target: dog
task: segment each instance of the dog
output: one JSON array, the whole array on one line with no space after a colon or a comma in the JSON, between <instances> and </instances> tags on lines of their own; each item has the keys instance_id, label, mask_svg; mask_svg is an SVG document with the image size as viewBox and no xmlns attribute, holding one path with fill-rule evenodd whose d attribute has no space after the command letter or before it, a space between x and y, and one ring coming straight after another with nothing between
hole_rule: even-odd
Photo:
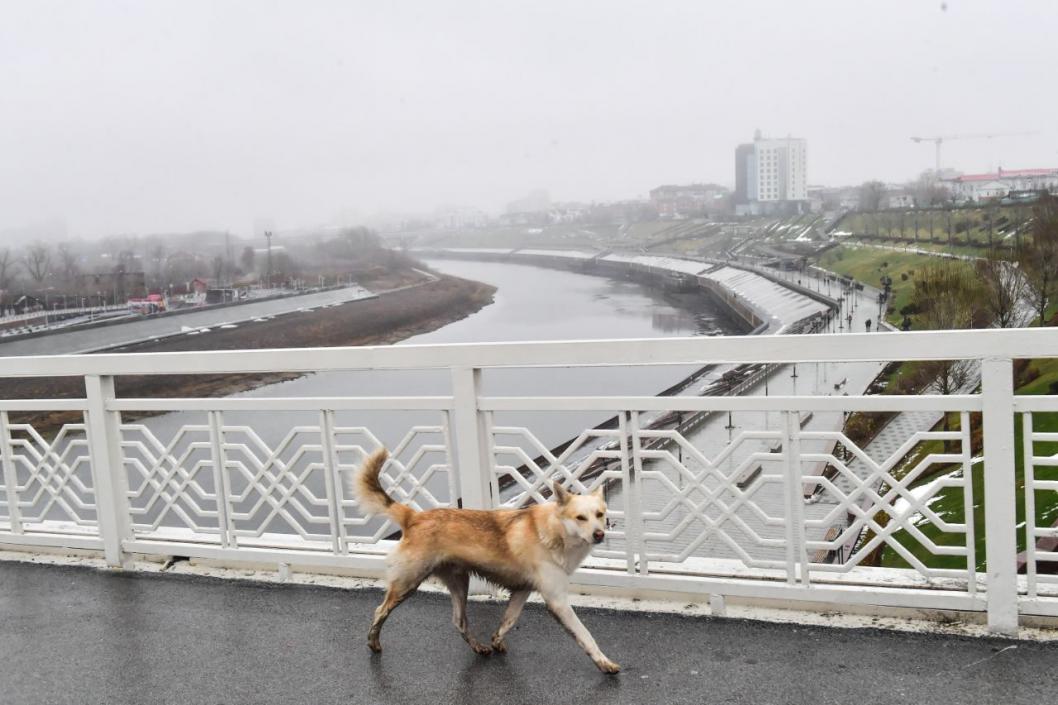
<instances>
[{"instance_id":1,"label":"dog","mask_svg":"<svg viewBox=\"0 0 1058 705\"><path fill-rule=\"evenodd\" d=\"M401 527L402 538L389 557L388 585L384 600L375 611L368 635L368 647L376 653L381 651L380 634L387 617L429 577L437 577L451 593L453 623L470 648L482 656L507 652L505 637L516 622L532 590L540 592L548 610L604 673L616 674L621 667L605 656L568 603L569 577L605 535L607 507L601 487L588 495L574 495L557 483L553 484L554 501L516 510L433 509L421 512L392 499L382 486L379 475L389 455L383 448L367 457L351 487L362 509L369 514L384 514ZM466 613L470 575L474 574L510 591L510 598L502 619L489 644L480 643L469 630Z\"/></svg>"}]
</instances>

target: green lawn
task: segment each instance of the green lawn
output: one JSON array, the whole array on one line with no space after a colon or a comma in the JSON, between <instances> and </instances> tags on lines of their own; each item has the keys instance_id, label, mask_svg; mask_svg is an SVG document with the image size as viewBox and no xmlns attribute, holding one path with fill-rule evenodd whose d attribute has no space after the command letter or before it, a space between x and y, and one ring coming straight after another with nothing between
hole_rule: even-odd
<instances>
[{"instance_id":1,"label":"green lawn","mask_svg":"<svg viewBox=\"0 0 1058 705\"><path fill-rule=\"evenodd\" d=\"M625 237L630 240L641 241L648 241L657 236L658 236L680 224L680 221L662 220L656 221L648 221L631 224L625 233Z\"/></svg>"},{"instance_id":2,"label":"green lawn","mask_svg":"<svg viewBox=\"0 0 1058 705\"><path fill-rule=\"evenodd\" d=\"M918 242L880 242L876 240L852 240L857 244L868 244L883 245L891 247L904 247L933 252L949 254L966 257L985 257L988 253L988 246L959 246L955 247L942 243Z\"/></svg>"},{"instance_id":3,"label":"green lawn","mask_svg":"<svg viewBox=\"0 0 1058 705\"><path fill-rule=\"evenodd\" d=\"M1021 204L990 207L957 208L951 211L951 235L949 236L948 212L943 210L897 209L872 213L852 212L840 221L836 229L841 232L902 241L910 240L922 246L931 242L936 245L947 246L951 243L957 245L956 251L972 245L987 247L990 239L995 244L1010 243L1016 230L1023 229L1031 214L1031 205Z\"/></svg>"},{"instance_id":4,"label":"green lawn","mask_svg":"<svg viewBox=\"0 0 1058 705\"><path fill-rule=\"evenodd\" d=\"M984 462L972 464L972 478L974 507L973 516L977 570L985 570L984 489ZM1015 468L1014 479L1017 490L1018 551L1024 550L1026 539L1024 530L1025 512L1023 424L1021 415L1015 415ZM943 519L957 523L965 521L963 488L941 488L927 505ZM923 563L934 568L965 568L965 558L952 556L934 556L905 529L894 533L894 538L907 548ZM1031 365L1041 373L1038 378L1016 389L1018 395L1049 394L1050 385L1058 381L1058 359L1037 360ZM1037 526L1051 526L1058 518L1058 491L1037 491L1035 497ZM964 545L963 534L944 532L921 516L915 523L916 528L938 545ZM1038 432L1058 432L1058 413L1035 413L1033 417L1033 427ZM882 555L882 565L889 567L911 567L894 550L887 548ZM949 467L921 477L911 488L923 486L940 475L950 472L961 478L961 468ZM1041 480L1058 480L1058 468L1035 467L1035 477ZM1058 443L1036 443L1035 454L1042 455L1058 453Z\"/></svg>"},{"instance_id":5,"label":"green lawn","mask_svg":"<svg viewBox=\"0 0 1058 705\"><path fill-rule=\"evenodd\" d=\"M887 314L887 321L898 326L904 317L899 313L902 308L910 303L914 287L914 274L931 260L930 256L921 254L891 251L875 248L842 245L827 251L819 261L820 266L865 283L880 288L883 274L890 276L893 281L893 298L890 303L891 313ZM969 267L970 263L960 263L960 265Z\"/></svg>"}]
</instances>

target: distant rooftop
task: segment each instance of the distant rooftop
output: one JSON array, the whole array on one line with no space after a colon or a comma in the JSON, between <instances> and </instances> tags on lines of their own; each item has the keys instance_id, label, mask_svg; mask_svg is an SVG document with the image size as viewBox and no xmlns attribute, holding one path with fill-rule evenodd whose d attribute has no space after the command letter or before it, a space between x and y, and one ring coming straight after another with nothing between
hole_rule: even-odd
<instances>
[{"instance_id":1,"label":"distant rooftop","mask_svg":"<svg viewBox=\"0 0 1058 705\"><path fill-rule=\"evenodd\" d=\"M1020 178L1040 176L1058 176L1058 168L1036 168L1034 169L1006 170L1000 168L997 172L980 174L971 174L963 175L948 179L946 181L961 182L988 181L999 180L1009 178Z\"/></svg>"}]
</instances>

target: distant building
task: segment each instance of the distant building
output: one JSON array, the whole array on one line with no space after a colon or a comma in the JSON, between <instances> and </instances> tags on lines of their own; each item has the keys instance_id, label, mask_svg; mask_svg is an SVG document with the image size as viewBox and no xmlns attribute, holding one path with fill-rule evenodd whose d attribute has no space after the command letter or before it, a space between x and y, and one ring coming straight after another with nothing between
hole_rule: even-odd
<instances>
[{"instance_id":1,"label":"distant building","mask_svg":"<svg viewBox=\"0 0 1058 705\"><path fill-rule=\"evenodd\" d=\"M916 205L915 194L913 190L901 185L892 184L887 186L885 195L882 199L881 208L900 209L914 208Z\"/></svg>"},{"instance_id":2,"label":"distant building","mask_svg":"<svg viewBox=\"0 0 1058 705\"><path fill-rule=\"evenodd\" d=\"M521 211L517 212L510 212L502 214L498 217L498 221L501 225L508 226L520 226L543 227L549 223L549 215L547 211Z\"/></svg>"},{"instance_id":3,"label":"distant building","mask_svg":"<svg viewBox=\"0 0 1058 705\"><path fill-rule=\"evenodd\" d=\"M1012 192L1053 191L1058 190L1058 168L1046 169L999 170L993 173L962 175L941 181L950 189L955 200L961 202L990 200L1005 197Z\"/></svg>"},{"instance_id":4,"label":"distant building","mask_svg":"<svg viewBox=\"0 0 1058 705\"><path fill-rule=\"evenodd\" d=\"M461 230L485 227L488 223L488 216L478 208L450 206L438 208L435 212L433 224L436 228L444 230Z\"/></svg>"},{"instance_id":5,"label":"distant building","mask_svg":"<svg viewBox=\"0 0 1058 705\"><path fill-rule=\"evenodd\" d=\"M834 211L854 209L858 207L860 198L859 187L846 186L842 187L810 186L807 190L812 211Z\"/></svg>"},{"instance_id":6,"label":"distant building","mask_svg":"<svg viewBox=\"0 0 1058 705\"><path fill-rule=\"evenodd\" d=\"M544 190L534 190L524 198L508 203L506 210L508 215L524 214L546 212L552 206L548 192Z\"/></svg>"},{"instance_id":7,"label":"distant building","mask_svg":"<svg viewBox=\"0 0 1058 705\"><path fill-rule=\"evenodd\" d=\"M551 224L565 224L586 222L590 213L591 205L577 202L567 202L565 203L552 203L548 211L548 222Z\"/></svg>"},{"instance_id":8,"label":"distant building","mask_svg":"<svg viewBox=\"0 0 1058 705\"><path fill-rule=\"evenodd\" d=\"M625 224L657 219L658 215L655 205L650 201L633 199L629 200L591 204L587 218L587 222L598 224L618 223Z\"/></svg>"},{"instance_id":9,"label":"distant building","mask_svg":"<svg viewBox=\"0 0 1058 705\"><path fill-rule=\"evenodd\" d=\"M747 204L749 200L749 174L751 169L755 175L756 168L754 159L755 149L755 144L740 144L736 149L735 157L736 161L735 170L736 182L733 200L736 206Z\"/></svg>"},{"instance_id":10,"label":"distant building","mask_svg":"<svg viewBox=\"0 0 1058 705\"><path fill-rule=\"evenodd\" d=\"M205 293L205 298L204 303L208 305L234 302L238 297L238 292L232 288L210 288Z\"/></svg>"},{"instance_id":11,"label":"distant building","mask_svg":"<svg viewBox=\"0 0 1058 705\"><path fill-rule=\"evenodd\" d=\"M660 218L669 219L718 214L726 211L730 190L725 187L714 184L692 184L690 185L662 185L650 191L650 199Z\"/></svg>"},{"instance_id":12,"label":"distant building","mask_svg":"<svg viewBox=\"0 0 1058 705\"><path fill-rule=\"evenodd\" d=\"M736 149L736 181L735 198L736 212L742 214L764 214L805 211L808 206L807 164L807 149L806 140L792 137L773 139L764 139L759 130L755 134L753 143L739 145Z\"/></svg>"},{"instance_id":13,"label":"distant building","mask_svg":"<svg viewBox=\"0 0 1058 705\"><path fill-rule=\"evenodd\" d=\"M150 294L146 297L140 298L130 298L127 303L128 307L131 312L138 313L144 315L149 315L167 310L168 305L163 295L159 294Z\"/></svg>"}]
</instances>

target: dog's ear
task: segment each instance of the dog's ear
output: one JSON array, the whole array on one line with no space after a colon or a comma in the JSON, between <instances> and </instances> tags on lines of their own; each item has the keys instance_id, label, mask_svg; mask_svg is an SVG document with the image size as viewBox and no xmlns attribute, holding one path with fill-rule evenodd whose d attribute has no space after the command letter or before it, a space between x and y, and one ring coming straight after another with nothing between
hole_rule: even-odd
<instances>
[{"instance_id":1,"label":"dog's ear","mask_svg":"<svg viewBox=\"0 0 1058 705\"><path fill-rule=\"evenodd\" d=\"M553 483L553 494L556 501L559 505L563 505L567 503L572 495L557 481L553 482Z\"/></svg>"},{"instance_id":2,"label":"dog's ear","mask_svg":"<svg viewBox=\"0 0 1058 705\"><path fill-rule=\"evenodd\" d=\"M605 483L601 483L596 489L592 491L591 495L600 499L605 499L604 491L605 487Z\"/></svg>"}]
</instances>

